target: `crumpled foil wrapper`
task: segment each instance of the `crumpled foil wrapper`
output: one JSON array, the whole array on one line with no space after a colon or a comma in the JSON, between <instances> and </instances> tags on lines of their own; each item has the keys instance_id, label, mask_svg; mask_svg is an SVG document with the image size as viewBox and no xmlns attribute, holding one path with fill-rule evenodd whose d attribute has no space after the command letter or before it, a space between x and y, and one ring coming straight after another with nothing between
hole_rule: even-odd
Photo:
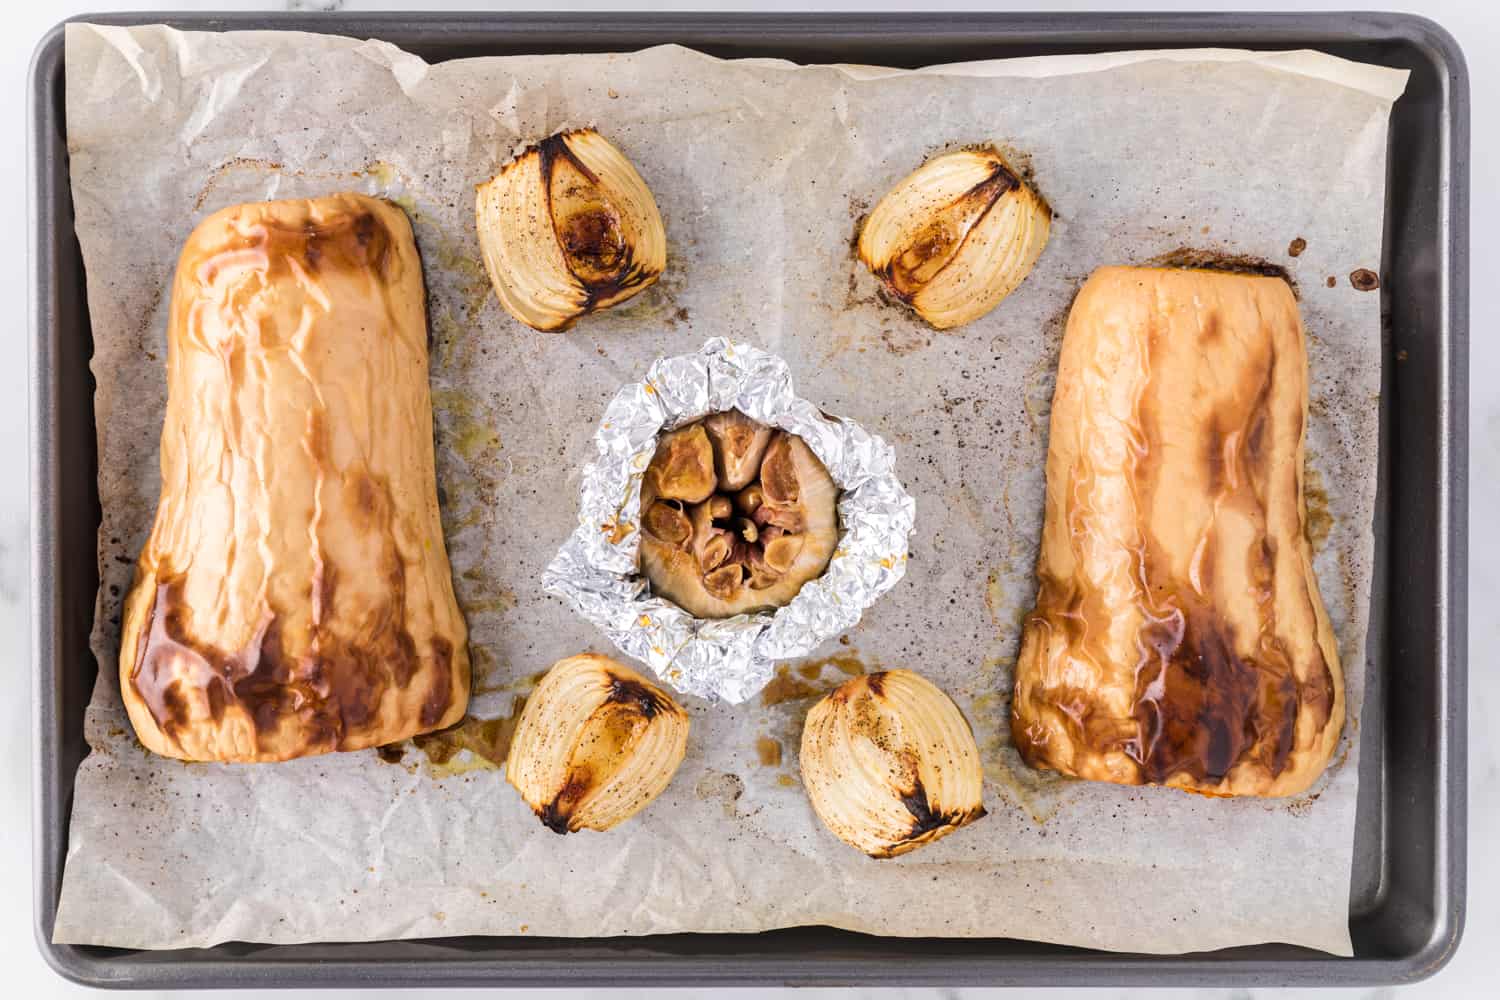
<instances>
[{"instance_id":1,"label":"crumpled foil wrapper","mask_svg":"<svg viewBox=\"0 0 1500 1000\"><path fill-rule=\"evenodd\" d=\"M790 369L784 360L757 348L714 337L697 353L657 360L642 381L623 387L608 406L594 438L599 455L583 472L579 525L543 573L544 589L565 599L581 614L603 630L624 654L649 664L659 677L680 692L737 704L751 698L770 681L777 661L803 656L857 624L866 608L904 576L916 504L895 476L895 452L882 438L795 395ZM650 592L638 569L641 483L661 433L713 413L731 409L801 437L827 468L841 492L838 504L840 539L827 570L778 611L702 621Z\"/></svg>"}]
</instances>

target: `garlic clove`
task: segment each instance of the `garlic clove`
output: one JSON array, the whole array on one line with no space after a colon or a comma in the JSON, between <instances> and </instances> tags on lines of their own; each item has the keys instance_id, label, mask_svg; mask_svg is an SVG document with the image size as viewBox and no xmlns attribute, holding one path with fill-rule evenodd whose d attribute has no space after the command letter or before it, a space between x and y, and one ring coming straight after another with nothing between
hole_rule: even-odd
<instances>
[{"instance_id":1,"label":"garlic clove","mask_svg":"<svg viewBox=\"0 0 1500 1000\"><path fill-rule=\"evenodd\" d=\"M584 654L559 661L540 681L527 700L515 730L506 767L507 779L548 828L562 834L582 829L607 830L640 811L665 790L685 756L689 717L667 693L624 665L603 656Z\"/></svg>"},{"instance_id":2,"label":"garlic clove","mask_svg":"<svg viewBox=\"0 0 1500 1000\"><path fill-rule=\"evenodd\" d=\"M763 528L774 527L786 532L801 532L806 526L801 511L794 507L764 504L753 515L752 520Z\"/></svg>"},{"instance_id":3,"label":"garlic clove","mask_svg":"<svg viewBox=\"0 0 1500 1000\"><path fill-rule=\"evenodd\" d=\"M734 550L734 540L730 533L721 530L717 530L706 539L698 549L698 559L700 567L705 574L720 567L730 558Z\"/></svg>"},{"instance_id":4,"label":"garlic clove","mask_svg":"<svg viewBox=\"0 0 1500 1000\"><path fill-rule=\"evenodd\" d=\"M926 322L939 329L956 327L986 314L1018 286L1030 271L1045 246L1050 231L1051 211L1044 200L1012 170L997 150L986 148L962 150L933 158L903 180L879 202L862 227L858 247L860 258L882 281L893 296L910 305Z\"/></svg>"},{"instance_id":5,"label":"garlic clove","mask_svg":"<svg viewBox=\"0 0 1500 1000\"><path fill-rule=\"evenodd\" d=\"M739 411L732 410L712 415L705 419L704 425L714 445L719 488L729 492L741 490L756 478L764 453L773 433L773 429L752 420Z\"/></svg>"},{"instance_id":6,"label":"garlic clove","mask_svg":"<svg viewBox=\"0 0 1500 1000\"><path fill-rule=\"evenodd\" d=\"M551 135L506 164L495 178L477 187L476 223L485 266L502 305L518 320L544 332L565 329L581 316L625 300L656 281L666 264L665 233L654 198L638 173L620 151L591 128Z\"/></svg>"},{"instance_id":7,"label":"garlic clove","mask_svg":"<svg viewBox=\"0 0 1500 1000\"><path fill-rule=\"evenodd\" d=\"M709 515L714 521L722 521L731 518L733 514L732 500L722 495L716 494L706 502Z\"/></svg>"},{"instance_id":8,"label":"garlic clove","mask_svg":"<svg viewBox=\"0 0 1500 1000\"><path fill-rule=\"evenodd\" d=\"M744 579L744 569L738 562L728 565L722 566L705 574L703 584L706 591L713 596L724 601L733 600L738 594Z\"/></svg>"},{"instance_id":9,"label":"garlic clove","mask_svg":"<svg viewBox=\"0 0 1500 1000\"><path fill-rule=\"evenodd\" d=\"M657 538L669 543L679 545L686 543L692 535L692 525L679 500L658 500L650 505L643 519L644 529Z\"/></svg>"},{"instance_id":10,"label":"garlic clove","mask_svg":"<svg viewBox=\"0 0 1500 1000\"><path fill-rule=\"evenodd\" d=\"M768 447L761 465L761 483L764 501L774 504L795 504L800 496L797 470L792 457L793 442L797 440L794 436L784 433L777 435Z\"/></svg>"},{"instance_id":11,"label":"garlic clove","mask_svg":"<svg viewBox=\"0 0 1500 1000\"><path fill-rule=\"evenodd\" d=\"M782 534L768 541L764 547L764 559L767 565L779 574L783 574L790 570L804 544L804 536L799 534Z\"/></svg>"},{"instance_id":12,"label":"garlic clove","mask_svg":"<svg viewBox=\"0 0 1500 1000\"><path fill-rule=\"evenodd\" d=\"M691 504L699 504L709 499L716 486L712 446L701 424L693 424L670 433L661 439L646 474L655 498L678 500Z\"/></svg>"},{"instance_id":13,"label":"garlic clove","mask_svg":"<svg viewBox=\"0 0 1500 1000\"><path fill-rule=\"evenodd\" d=\"M761 487L757 484L752 483L735 494L733 501L735 510L745 516L752 516L761 505L764 499Z\"/></svg>"},{"instance_id":14,"label":"garlic clove","mask_svg":"<svg viewBox=\"0 0 1500 1000\"><path fill-rule=\"evenodd\" d=\"M851 678L810 710L804 728L800 753L804 787L819 818L836 836L874 858L893 857L934 841L985 815L982 799L982 770L973 732L955 704L938 687L911 671L893 670Z\"/></svg>"}]
</instances>

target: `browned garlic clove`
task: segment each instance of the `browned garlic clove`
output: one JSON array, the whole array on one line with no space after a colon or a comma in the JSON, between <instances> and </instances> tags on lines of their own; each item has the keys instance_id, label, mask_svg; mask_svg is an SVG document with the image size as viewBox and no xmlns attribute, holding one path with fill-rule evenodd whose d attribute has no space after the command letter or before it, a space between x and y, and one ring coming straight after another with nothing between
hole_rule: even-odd
<instances>
[{"instance_id":1,"label":"browned garlic clove","mask_svg":"<svg viewBox=\"0 0 1500 1000\"><path fill-rule=\"evenodd\" d=\"M698 564L705 574L721 566L730 559L735 547L733 535L721 529L715 529L698 548Z\"/></svg>"},{"instance_id":2,"label":"browned garlic clove","mask_svg":"<svg viewBox=\"0 0 1500 1000\"><path fill-rule=\"evenodd\" d=\"M763 552L765 563L778 574L784 574L790 570L804 544L803 536L795 534L781 534L780 536L770 540L765 544Z\"/></svg>"},{"instance_id":3,"label":"browned garlic clove","mask_svg":"<svg viewBox=\"0 0 1500 1000\"><path fill-rule=\"evenodd\" d=\"M762 458L774 432L771 428L752 420L739 411L726 411L705 418L704 425L715 447L716 467L720 490L736 491L745 487L757 477Z\"/></svg>"},{"instance_id":4,"label":"browned garlic clove","mask_svg":"<svg viewBox=\"0 0 1500 1000\"><path fill-rule=\"evenodd\" d=\"M732 600L738 593L744 578L744 568L736 563L720 567L706 574L703 581L705 589L714 596L722 600Z\"/></svg>"},{"instance_id":5,"label":"browned garlic clove","mask_svg":"<svg viewBox=\"0 0 1500 1000\"><path fill-rule=\"evenodd\" d=\"M752 516L762 504L764 499L761 487L757 484L751 484L737 492L733 500L735 509L744 516Z\"/></svg>"},{"instance_id":6,"label":"browned garlic clove","mask_svg":"<svg viewBox=\"0 0 1500 1000\"><path fill-rule=\"evenodd\" d=\"M714 521L723 521L732 517L733 513L732 503L730 499L722 495L713 495L707 502L709 514Z\"/></svg>"},{"instance_id":7,"label":"browned garlic clove","mask_svg":"<svg viewBox=\"0 0 1500 1000\"><path fill-rule=\"evenodd\" d=\"M805 526L802 512L794 507L774 506L766 503L753 514L753 520L763 527L775 527L787 532L801 532Z\"/></svg>"},{"instance_id":8,"label":"browned garlic clove","mask_svg":"<svg viewBox=\"0 0 1500 1000\"><path fill-rule=\"evenodd\" d=\"M694 424L671 433L662 438L647 472L647 477L652 483L655 497L663 499L678 500L693 504L701 503L712 495L716 484L713 449L701 424Z\"/></svg>"},{"instance_id":9,"label":"browned garlic clove","mask_svg":"<svg viewBox=\"0 0 1500 1000\"><path fill-rule=\"evenodd\" d=\"M676 545L686 544L692 534L692 525L680 502L675 500L656 500L648 509L644 519L645 530L663 541Z\"/></svg>"},{"instance_id":10,"label":"browned garlic clove","mask_svg":"<svg viewBox=\"0 0 1500 1000\"><path fill-rule=\"evenodd\" d=\"M793 436L782 433L776 437L768 447L761 466L760 480L765 501L772 504L795 504L799 498L799 479L791 456Z\"/></svg>"}]
</instances>

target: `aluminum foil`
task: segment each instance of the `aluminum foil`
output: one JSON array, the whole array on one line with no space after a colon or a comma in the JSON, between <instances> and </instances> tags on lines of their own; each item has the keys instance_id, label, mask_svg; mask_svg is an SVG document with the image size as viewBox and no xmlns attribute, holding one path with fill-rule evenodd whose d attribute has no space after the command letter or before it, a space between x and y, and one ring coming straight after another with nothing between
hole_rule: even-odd
<instances>
[{"instance_id":1,"label":"aluminum foil","mask_svg":"<svg viewBox=\"0 0 1500 1000\"><path fill-rule=\"evenodd\" d=\"M544 589L566 599L580 614L603 630L624 654L649 664L659 677L680 692L737 704L751 698L771 680L776 662L806 655L857 624L866 608L904 577L916 504L895 476L895 452L888 443L851 421L828 414L795 394L789 365L781 358L754 347L714 337L696 353L656 360L643 381L622 387L607 408L594 437L599 457L584 468L578 526L543 573ZM778 611L714 620L699 620L666 600L652 596L639 570L640 496L643 476L654 455L659 434L704 416L731 409L801 437L827 468L841 492L838 504L840 539L827 570Z\"/></svg>"}]
</instances>

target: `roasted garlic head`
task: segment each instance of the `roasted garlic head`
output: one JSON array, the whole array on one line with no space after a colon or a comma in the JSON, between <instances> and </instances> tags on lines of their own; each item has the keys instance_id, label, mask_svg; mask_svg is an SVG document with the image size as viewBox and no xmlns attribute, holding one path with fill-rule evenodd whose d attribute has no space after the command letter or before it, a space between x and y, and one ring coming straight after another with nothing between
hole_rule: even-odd
<instances>
[{"instance_id":1,"label":"roasted garlic head","mask_svg":"<svg viewBox=\"0 0 1500 1000\"><path fill-rule=\"evenodd\" d=\"M699 618L719 618L785 606L809 580L822 575L838 542L837 489L825 467L799 437L761 425L737 411L726 411L663 435L645 476L642 491L641 565L654 593Z\"/></svg>"},{"instance_id":2,"label":"roasted garlic head","mask_svg":"<svg viewBox=\"0 0 1500 1000\"><path fill-rule=\"evenodd\" d=\"M528 698L515 730L506 766L507 779L547 827L560 834L584 829L608 830L643 809L667 787L684 758L689 727L688 715L668 694L622 664L600 655L584 654L558 661L545 675Z\"/></svg>"},{"instance_id":3,"label":"roasted garlic head","mask_svg":"<svg viewBox=\"0 0 1500 1000\"><path fill-rule=\"evenodd\" d=\"M655 282L666 265L666 242L663 224L652 194L628 158L592 128L555 134L531 147L503 167L497 177L477 187L476 211L478 236L486 269L502 305L517 320L543 332L564 330L579 317L624 301Z\"/></svg>"},{"instance_id":4,"label":"roasted garlic head","mask_svg":"<svg viewBox=\"0 0 1500 1000\"><path fill-rule=\"evenodd\" d=\"M906 303L929 324L941 330L956 327L987 314L1026 277L1047 243L1052 212L1046 202L1019 177L995 149L978 147L945 154L928 161L898 184L876 206L863 225L858 242L858 256L884 284L890 295Z\"/></svg>"},{"instance_id":5,"label":"roasted garlic head","mask_svg":"<svg viewBox=\"0 0 1500 1000\"><path fill-rule=\"evenodd\" d=\"M874 858L898 856L940 838L983 816L981 763L973 733L961 712L947 695L923 677L904 669L858 676L846 682L814 706L807 716L800 751L803 782L817 815L836 836Z\"/></svg>"}]
</instances>

